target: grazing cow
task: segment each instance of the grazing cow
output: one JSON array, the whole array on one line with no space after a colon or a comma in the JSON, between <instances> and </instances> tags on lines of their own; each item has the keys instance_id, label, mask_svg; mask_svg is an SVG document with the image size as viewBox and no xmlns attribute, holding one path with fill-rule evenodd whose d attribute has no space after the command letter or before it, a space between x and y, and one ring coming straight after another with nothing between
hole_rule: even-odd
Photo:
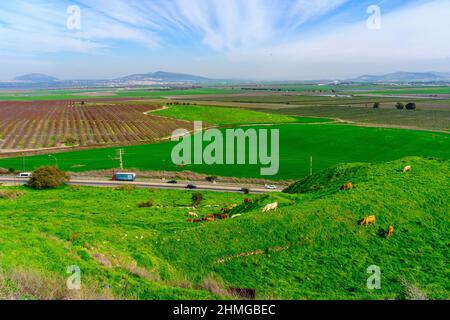
<instances>
[{"instance_id":1,"label":"grazing cow","mask_svg":"<svg viewBox=\"0 0 450 320\"><path fill-rule=\"evenodd\" d=\"M390 225L387 232L387 235L386 235L388 239L391 237L394 231L394 229L392 225Z\"/></svg>"},{"instance_id":2,"label":"grazing cow","mask_svg":"<svg viewBox=\"0 0 450 320\"><path fill-rule=\"evenodd\" d=\"M207 218L207 222L214 222L217 220L214 218Z\"/></svg>"},{"instance_id":3,"label":"grazing cow","mask_svg":"<svg viewBox=\"0 0 450 320\"><path fill-rule=\"evenodd\" d=\"M193 219L188 219L187 222L189 223L193 223Z\"/></svg>"},{"instance_id":4,"label":"grazing cow","mask_svg":"<svg viewBox=\"0 0 450 320\"><path fill-rule=\"evenodd\" d=\"M277 209L278 207L278 202L274 202L276 203L269 204L264 207L262 211L264 213L272 211Z\"/></svg>"},{"instance_id":5,"label":"grazing cow","mask_svg":"<svg viewBox=\"0 0 450 320\"><path fill-rule=\"evenodd\" d=\"M220 217L221 220L225 220L229 219L229 215L227 214L222 214Z\"/></svg>"},{"instance_id":6,"label":"grazing cow","mask_svg":"<svg viewBox=\"0 0 450 320\"><path fill-rule=\"evenodd\" d=\"M198 217L198 214L197 214L193 212L189 212L188 215L190 217Z\"/></svg>"},{"instance_id":7,"label":"grazing cow","mask_svg":"<svg viewBox=\"0 0 450 320\"><path fill-rule=\"evenodd\" d=\"M371 224L375 224L376 222L376 217L372 215L373 216L369 216L363 219L360 224L366 226L370 225Z\"/></svg>"},{"instance_id":8,"label":"grazing cow","mask_svg":"<svg viewBox=\"0 0 450 320\"><path fill-rule=\"evenodd\" d=\"M352 190L353 188L353 184L354 183L351 182L347 183L341 186L340 189L341 191L348 190Z\"/></svg>"},{"instance_id":9,"label":"grazing cow","mask_svg":"<svg viewBox=\"0 0 450 320\"><path fill-rule=\"evenodd\" d=\"M403 169L403 173L406 173L411 171L412 169L412 167L411 166L407 166Z\"/></svg>"},{"instance_id":10,"label":"grazing cow","mask_svg":"<svg viewBox=\"0 0 450 320\"><path fill-rule=\"evenodd\" d=\"M206 217L209 218L214 218L214 214L209 213L209 215L208 213Z\"/></svg>"},{"instance_id":11,"label":"grazing cow","mask_svg":"<svg viewBox=\"0 0 450 320\"><path fill-rule=\"evenodd\" d=\"M247 198L245 198L244 201L245 204L248 204L249 203L249 199Z\"/></svg>"},{"instance_id":12,"label":"grazing cow","mask_svg":"<svg viewBox=\"0 0 450 320\"><path fill-rule=\"evenodd\" d=\"M194 219L193 222L196 223L202 223L202 220L200 219Z\"/></svg>"},{"instance_id":13,"label":"grazing cow","mask_svg":"<svg viewBox=\"0 0 450 320\"><path fill-rule=\"evenodd\" d=\"M243 216L240 214L236 214L231 217L233 219Z\"/></svg>"}]
</instances>

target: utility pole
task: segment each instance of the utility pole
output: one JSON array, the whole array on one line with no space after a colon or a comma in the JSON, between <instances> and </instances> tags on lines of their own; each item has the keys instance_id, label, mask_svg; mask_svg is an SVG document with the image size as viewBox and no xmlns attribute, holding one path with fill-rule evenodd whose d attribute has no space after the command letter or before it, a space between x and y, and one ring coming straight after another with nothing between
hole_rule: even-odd
<instances>
[{"instance_id":1,"label":"utility pole","mask_svg":"<svg viewBox=\"0 0 450 320\"><path fill-rule=\"evenodd\" d=\"M56 168L58 168L58 160L56 156L52 155L47 155L50 157L54 159L55 160Z\"/></svg>"},{"instance_id":2,"label":"utility pole","mask_svg":"<svg viewBox=\"0 0 450 320\"><path fill-rule=\"evenodd\" d=\"M119 153L120 169L123 170L123 149L119 149L118 153L119 151Z\"/></svg>"}]
</instances>

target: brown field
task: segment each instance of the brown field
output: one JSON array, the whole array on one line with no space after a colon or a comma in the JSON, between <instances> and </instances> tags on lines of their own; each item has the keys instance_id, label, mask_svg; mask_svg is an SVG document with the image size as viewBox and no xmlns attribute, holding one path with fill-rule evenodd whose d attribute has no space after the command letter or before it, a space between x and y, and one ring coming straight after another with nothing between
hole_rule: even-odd
<instances>
[{"instance_id":1,"label":"brown field","mask_svg":"<svg viewBox=\"0 0 450 320\"><path fill-rule=\"evenodd\" d=\"M30 150L45 148L57 148L76 145L83 146L89 146L111 144L126 144L144 142L154 142L170 135L173 130L182 127L186 127L186 122L182 121L144 114L145 112L161 108L156 105L133 104L129 105L125 102L117 104L100 103L96 101L96 105L83 105L79 102L71 101L40 101L38 102L0 102L0 150L5 151L25 149Z\"/></svg>"}]
</instances>

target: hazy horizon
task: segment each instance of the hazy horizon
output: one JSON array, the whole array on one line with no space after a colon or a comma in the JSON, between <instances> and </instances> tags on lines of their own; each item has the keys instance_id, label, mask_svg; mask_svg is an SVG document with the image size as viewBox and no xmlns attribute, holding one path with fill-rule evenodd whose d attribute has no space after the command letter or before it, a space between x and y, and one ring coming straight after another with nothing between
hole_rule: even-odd
<instances>
[{"instance_id":1,"label":"hazy horizon","mask_svg":"<svg viewBox=\"0 0 450 320\"><path fill-rule=\"evenodd\" d=\"M79 79L112 79L132 74L162 71L191 74L216 79L231 79L277 81L295 81L352 78L367 74L378 75L395 72L450 72L450 44L448 40L450 2L445 0L358 0L246 0L146 0L134 1L112 0L80 0L72 1L38 0L34 1L16 0L0 5L0 81L9 81L19 75L33 73L47 74L64 80Z\"/></svg>"}]
</instances>

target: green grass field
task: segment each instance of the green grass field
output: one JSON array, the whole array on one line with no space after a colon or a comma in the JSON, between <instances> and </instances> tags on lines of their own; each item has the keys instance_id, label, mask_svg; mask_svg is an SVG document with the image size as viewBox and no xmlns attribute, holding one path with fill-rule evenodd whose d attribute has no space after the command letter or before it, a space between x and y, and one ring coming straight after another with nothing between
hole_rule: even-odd
<instances>
[{"instance_id":1,"label":"green grass field","mask_svg":"<svg viewBox=\"0 0 450 320\"><path fill-rule=\"evenodd\" d=\"M273 177L265 177L278 180L293 179L299 179L309 174L310 166L310 156L314 158L314 171L318 171L340 163L353 162L371 162L376 163L394 160L407 156L426 156L450 159L450 140L448 134L394 129L373 128L336 124L303 125L295 124L284 124L272 126L254 126L245 128L267 129L271 128L280 130L280 169L279 174ZM221 176L251 178L260 178L260 165L189 165L181 167L172 164L171 153L175 143L168 142L159 144L131 146L125 147L124 164L127 169L135 168L143 170L168 171L190 171ZM68 152L57 154L59 166L63 169L69 171L85 171L117 168L119 163L111 161L110 157L115 157L118 148L108 148ZM54 165L56 160L46 155L25 157L25 170L29 170L46 165ZM23 158L0 159L0 167L23 170Z\"/></svg>"},{"instance_id":2,"label":"green grass field","mask_svg":"<svg viewBox=\"0 0 450 320\"><path fill-rule=\"evenodd\" d=\"M221 95L241 93L240 89L206 87L208 88L189 89L183 90L168 90L146 89L141 89L125 90L121 89L113 90L98 89L76 90L36 90L29 92L18 92L10 93L6 92L0 93L0 101L39 101L52 100L99 99L130 98L139 98L156 99L163 98L167 96L173 96L184 95L188 96L193 95L216 94L221 94Z\"/></svg>"},{"instance_id":3,"label":"green grass field","mask_svg":"<svg viewBox=\"0 0 450 320\"><path fill-rule=\"evenodd\" d=\"M0 188L0 253L0 297L33 299L66 298L74 294L85 298L112 297L140 299L204 299L228 296L227 289L231 287L255 288L259 299L417 299L425 296L431 299L449 299L448 243L450 226L448 221L450 162L418 158L409 158L393 162L374 165L362 164L340 165L299 183L291 191L305 190L309 193L251 196L249 204L244 204L244 195L203 193L205 199L195 211L202 215L219 212L222 207L234 204L240 205L231 212L243 215L235 219L199 224L186 223L191 192L153 190L121 190L71 187L45 191L35 191L24 188ZM83 292L67 292L64 288L68 275L65 270L71 265L80 266ZM381 273L381 289L372 291L367 288L368 266L379 266ZM377 224L366 227L360 226L357 221L369 215L377 215ZM261 214L263 205L278 201L281 208L275 212ZM339 192L339 185L349 181L354 181L354 190ZM154 200L154 207L138 209L138 202ZM390 224L395 228L393 236L386 240L385 233ZM405 175L401 172L405 165L411 165L413 170ZM11 192L20 191L16 200L12 199Z\"/></svg>"},{"instance_id":4,"label":"green grass field","mask_svg":"<svg viewBox=\"0 0 450 320\"><path fill-rule=\"evenodd\" d=\"M243 124L267 124L290 123L307 123L328 122L328 119L312 118L301 118L267 113L248 110L246 109L218 107L210 106L182 105L184 106L171 106L167 109L154 112L152 114L184 120L191 121L202 121L209 124L220 125Z\"/></svg>"}]
</instances>

